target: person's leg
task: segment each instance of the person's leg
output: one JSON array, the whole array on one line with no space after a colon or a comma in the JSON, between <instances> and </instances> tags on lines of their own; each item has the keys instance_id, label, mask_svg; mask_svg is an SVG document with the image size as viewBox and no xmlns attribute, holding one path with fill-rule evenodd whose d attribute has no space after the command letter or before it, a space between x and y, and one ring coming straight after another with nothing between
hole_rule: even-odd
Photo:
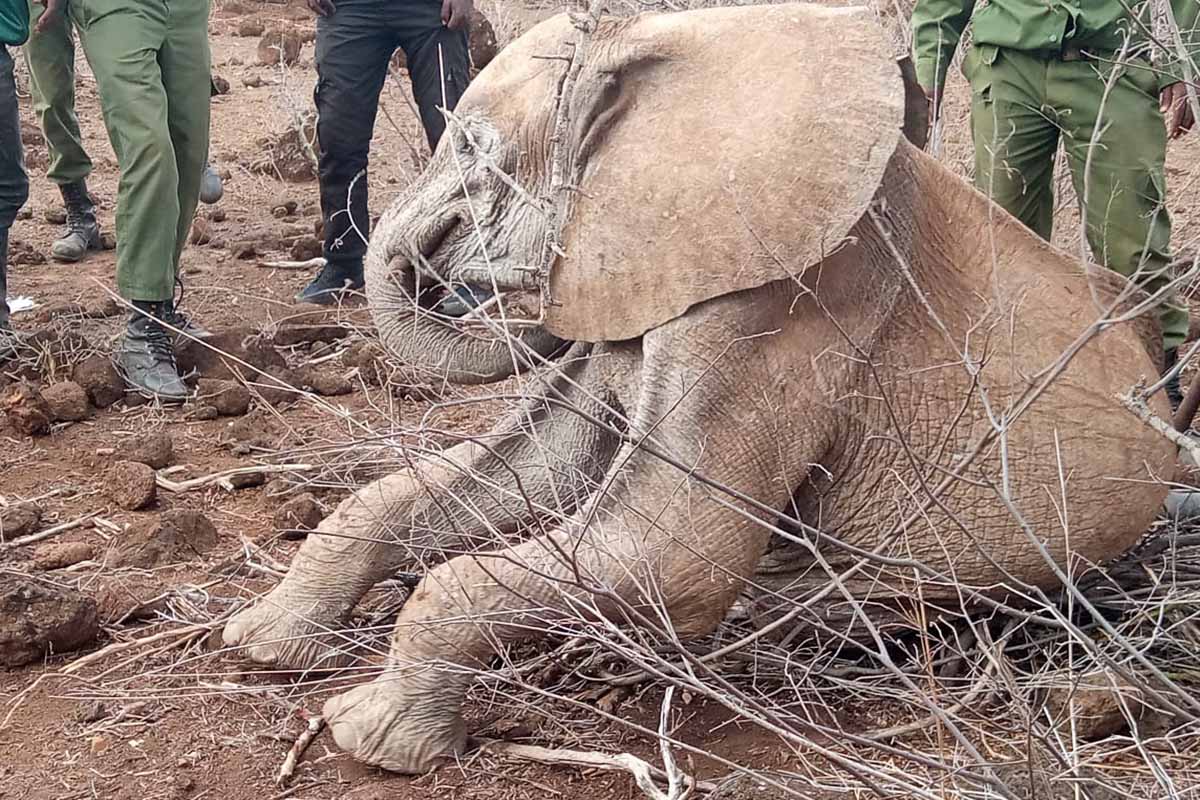
<instances>
[{"instance_id":1,"label":"person's leg","mask_svg":"<svg viewBox=\"0 0 1200 800\"><path fill-rule=\"evenodd\" d=\"M159 57L167 41L170 18L177 8L157 0L123 0L119 5L101 0L73 0L71 12L96 79L106 126L121 168L117 214L117 286L122 296L133 302L135 309L117 350L117 363L131 389L168 402L184 400L189 392L177 374L170 337L160 322L173 295L181 212L179 172L168 117L168 101ZM198 192L194 175L191 191Z\"/></svg>"},{"instance_id":2,"label":"person's leg","mask_svg":"<svg viewBox=\"0 0 1200 800\"><path fill-rule=\"evenodd\" d=\"M23 161L18 107L12 57L6 46L0 45L0 349L6 348L4 331L9 328L9 308L7 304L7 257L8 233L18 211L28 198L28 182Z\"/></svg>"},{"instance_id":3,"label":"person's leg","mask_svg":"<svg viewBox=\"0 0 1200 800\"><path fill-rule=\"evenodd\" d=\"M378 0L345 0L337 3L334 15L318 19L315 53L318 80L314 96L318 117L320 195L325 228L324 253L327 263L322 271L298 296L301 301L333 303L343 290L363 287L363 262L370 225L366 170L379 97L396 42L386 5Z\"/></svg>"},{"instance_id":4,"label":"person's leg","mask_svg":"<svg viewBox=\"0 0 1200 800\"><path fill-rule=\"evenodd\" d=\"M1169 253L1171 219L1165 207L1165 175L1166 130L1158 102L1156 77L1149 68L1126 69L1114 80L1107 80L1111 70L1102 63L1079 61L1059 64L1051 74L1052 102L1071 112L1064 115L1064 140L1076 193L1084 210L1088 242L1097 261L1140 284L1146 290L1155 294L1172 281ZM1171 292L1159 308L1166 351L1179 347L1189 331L1187 310Z\"/></svg>"},{"instance_id":5,"label":"person's leg","mask_svg":"<svg viewBox=\"0 0 1200 800\"><path fill-rule=\"evenodd\" d=\"M1044 61L1012 51L983 50L987 54L971 67L972 105L971 117L975 154L975 186L1045 240L1052 234L1054 198L1053 181L1054 158L1059 135L1057 124L1044 108Z\"/></svg>"},{"instance_id":6,"label":"person's leg","mask_svg":"<svg viewBox=\"0 0 1200 800\"><path fill-rule=\"evenodd\" d=\"M87 190L86 179L92 170L92 163L83 146L75 109L75 48L71 21L63 18L44 32L33 32L24 48L29 72L33 106L48 146L50 161L47 177L61 189L68 223L61 237L52 243L51 256L57 261L76 262L84 258L89 249L100 249L101 239L94 204ZM31 23L36 24L46 7L30 0L29 7Z\"/></svg>"},{"instance_id":7,"label":"person's leg","mask_svg":"<svg viewBox=\"0 0 1200 800\"><path fill-rule=\"evenodd\" d=\"M441 23L441 3L434 0L391 0L396 16L403 21L401 45L405 52L414 96L431 150L435 150L447 124L441 109L453 111L469 82L470 59L466 29L451 31Z\"/></svg>"}]
</instances>

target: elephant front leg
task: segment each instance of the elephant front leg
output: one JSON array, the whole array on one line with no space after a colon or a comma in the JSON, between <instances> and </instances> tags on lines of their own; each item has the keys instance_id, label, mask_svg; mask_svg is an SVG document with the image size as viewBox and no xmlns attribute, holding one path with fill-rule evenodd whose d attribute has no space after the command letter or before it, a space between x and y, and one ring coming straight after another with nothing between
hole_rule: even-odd
<instances>
[{"instance_id":1,"label":"elephant front leg","mask_svg":"<svg viewBox=\"0 0 1200 800\"><path fill-rule=\"evenodd\" d=\"M770 531L757 521L774 518L714 487L713 481L748 494L770 509L782 509L810 463L818 463L825 446L821 425L810 431L794 430L787 410L731 393L736 385L754 385L760 374L708 377L699 388L688 382L696 372L670 374L661 364L662 374L646 377L635 430L656 429L658 446L674 456L674 465L632 444L617 454L604 491L561 528L503 551L462 555L429 572L399 616L387 668L375 679L329 700L323 710L338 744L364 762L400 772L419 773L463 749L467 740L460 709L474 674L487 669L489 658L505 643L536 638L559 622L605 618L615 624L648 624L684 637L708 633L719 623L764 552Z\"/></svg>"},{"instance_id":2,"label":"elephant front leg","mask_svg":"<svg viewBox=\"0 0 1200 800\"><path fill-rule=\"evenodd\" d=\"M604 473L618 439L562 410L539 407L522 416L525 426L514 426L501 436L461 444L418 466L373 482L345 500L305 541L280 585L231 620L223 631L226 646L242 648L251 660L264 664L299 669L342 667L353 661L353 633L344 629L350 612L373 585L405 567L423 571L454 553L496 546L498 540L533 523L540 514L571 513Z\"/></svg>"}]
</instances>

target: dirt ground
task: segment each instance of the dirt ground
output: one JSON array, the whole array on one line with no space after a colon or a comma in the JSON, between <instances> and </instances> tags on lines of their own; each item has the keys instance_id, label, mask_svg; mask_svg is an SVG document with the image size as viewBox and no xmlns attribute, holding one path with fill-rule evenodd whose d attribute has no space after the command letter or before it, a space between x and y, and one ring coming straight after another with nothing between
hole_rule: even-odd
<instances>
[{"instance_id":1,"label":"dirt ground","mask_svg":"<svg viewBox=\"0 0 1200 800\"><path fill-rule=\"evenodd\" d=\"M49 435L28 436L0 425L0 500L10 505L34 499L43 510L42 528L83 520L49 542L87 544L90 557L75 566L38 572L41 580L98 598L103 629L96 643L83 651L52 655L41 665L0 672L0 738L0 796L3 800L328 798L634 798L642 795L625 775L514 763L486 755L413 779L364 767L336 749L327 732L315 739L288 788L276 786L274 776L304 722L302 712L317 713L330 685L254 670L219 648L217 625L113 654L66 677L51 675L92 650L180 629L179 621L216 621L237 602L273 586L272 564L287 564L299 543L278 538L276 513L286 500L307 491L329 510L355 485L387 468L379 441L424 432L437 440L487 429L498 410L496 403L437 405L467 395L395 391L376 385L345 351L370 331L361 309L319 323L329 329L289 334L305 312L292 302L312 270L271 269L259 262L309 256L319 212L315 179L285 180L270 169L272 148L311 107L313 22L301 1L217 0L211 23L214 71L230 88L213 100L212 161L225 178L225 196L217 207L201 207L208 243L191 245L184 254L185 308L198 322L237 341L258 332L296 375L309 366L327 379L344 378L350 392L253 398L253 415L211 418L194 403L176 411L120 402L81 421L56 423ZM106 300L113 290L114 252L105 250L72 267L39 260L61 227L47 218L61 206L57 192L44 178L47 155L25 96L21 109L32 192L27 214L14 228L10 291L33 299L41 307L13 318L18 328L53 330L59 343L47 345L40 367L57 381L90 353L108 354L122 322ZM141 511L118 506L106 470L122 450L159 432L173 440L175 482L261 464L306 464L310 467L265 474L265 483L231 490L217 484L182 492L159 490L157 500ZM416 173L423 141L402 78L387 84L372 154L372 209L377 214ZM182 509L201 512L217 530L217 546L201 557L163 565L112 568L105 563L123 536ZM683 738L745 764L784 767L773 738L730 724L717 709L699 702L686 709ZM573 709L549 704L516 712L499 695L471 704L472 727L481 734L570 746L572 735L558 721ZM94 80L81 57L77 108L95 170L90 184L106 231L113 231L118 167L101 121ZM1172 148L1169 178L1180 252L1193 252L1200 230L1194 187L1200 168L1200 136ZM259 32L280 23L294 27L305 41L295 65L259 65ZM965 174L969 166L962 86L957 80L950 94L944 159ZM554 9L547 5L483 5L503 43ZM651 741L618 726L591 719L588 731L612 750L653 754ZM660 697L652 691L627 698L620 714L654 727ZM0 549L0 575L31 572L30 547ZM122 619L172 588L185 587L149 612ZM304 157L293 152L280 171L304 173ZM719 764L700 763L694 773L708 779L724 774ZM387 593L375 593L364 613L387 605ZM1069 225L1061 242L1071 247Z\"/></svg>"}]
</instances>

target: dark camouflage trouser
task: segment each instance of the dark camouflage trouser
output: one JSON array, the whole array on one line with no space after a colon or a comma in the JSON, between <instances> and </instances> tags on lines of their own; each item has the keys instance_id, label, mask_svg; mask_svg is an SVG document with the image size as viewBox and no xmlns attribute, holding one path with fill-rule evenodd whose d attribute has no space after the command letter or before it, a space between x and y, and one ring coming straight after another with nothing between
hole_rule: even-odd
<instances>
[{"instance_id":1,"label":"dark camouflage trouser","mask_svg":"<svg viewBox=\"0 0 1200 800\"><path fill-rule=\"evenodd\" d=\"M8 325L9 309L6 301L7 291L7 263L8 233L17 213L28 197L28 180L24 169L13 60L6 46L0 44L0 328Z\"/></svg>"}]
</instances>

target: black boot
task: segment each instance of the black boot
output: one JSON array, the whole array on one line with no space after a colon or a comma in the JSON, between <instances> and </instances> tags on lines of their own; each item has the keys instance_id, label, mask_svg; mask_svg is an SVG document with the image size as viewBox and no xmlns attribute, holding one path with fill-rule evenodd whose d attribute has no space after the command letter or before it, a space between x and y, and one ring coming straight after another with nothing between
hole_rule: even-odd
<instances>
[{"instance_id":1,"label":"black boot","mask_svg":"<svg viewBox=\"0 0 1200 800\"><path fill-rule=\"evenodd\" d=\"M95 207L89 194L84 179L74 183L61 185L60 189L63 199L67 217L66 228L62 237L55 241L51 247L51 254L54 259L61 262L77 262L83 259L88 251L100 249L102 245L100 229L96 218Z\"/></svg>"},{"instance_id":2,"label":"black boot","mask_svg":"<svg viewBox=\"0 0 1200 800\"><path fill-rule=\"evenodd\" d=\"M1181 375L1177 373L1166 382L1164 389L1170 404L1173 415L1182 403L1184 398L1181 386ZM1178 360L1178 348L1172 348L1164 352L1164 364L1163 375L1175 368Z\"/></svg>"},{"instance_id":3,"label":"black boot","mask_svg":"<svg viewBox=\"0 0 1200 800\"><path fill-rule=\"evenodd\" d=\"M161 324L165 304L134 301L135 309L128 322L126 331L118 343L115 360L117 368L123 376L129 389L164 403L178 403L187 400L189 391L178 373L170 332Z\"/></svg>"},{"instance_id":4,"label":"black boot","mask_svg":"<svg viewBox=\"0 0 1200 800\"><path fill-rule=\"evenodd\" d=\"M210 337L212 333L201 326L177 309L174 301L165 301L163 305L163 321L174 329L170 331L171 334L192 339L200 339Z\"/></svg>"},{"instance_id":5,"label":"black boot","mask_svg":"<svg viewBox=\"0 0 1200 800\"><path fill-rule=\"evenodd\" d=\"M332 305L344 299L347 293L362 289L364 285L363 266L360 261L346 262L338 262L328 261L318 274L296 297L297 301L325 305Z\"/></svg>"}]
</instances>

